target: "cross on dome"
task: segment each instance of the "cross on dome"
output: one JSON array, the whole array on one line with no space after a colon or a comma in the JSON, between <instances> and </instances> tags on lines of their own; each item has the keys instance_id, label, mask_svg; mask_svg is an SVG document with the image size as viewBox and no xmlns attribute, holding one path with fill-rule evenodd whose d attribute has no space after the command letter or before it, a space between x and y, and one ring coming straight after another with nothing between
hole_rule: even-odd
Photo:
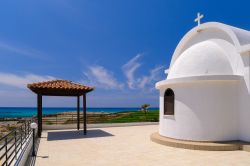
<instances>
[{"instance_id":1,"label":"cross on dome","mask_svg":"<svg viewBox=\"0 0 250 166\"><path fill-rule=\"evenodd\" d=\"M197 13L197 18L193 21L197 22L198 26L200 26L200 23L201 19L205 16L203 14Z\"/></svg>"}]
</instances>

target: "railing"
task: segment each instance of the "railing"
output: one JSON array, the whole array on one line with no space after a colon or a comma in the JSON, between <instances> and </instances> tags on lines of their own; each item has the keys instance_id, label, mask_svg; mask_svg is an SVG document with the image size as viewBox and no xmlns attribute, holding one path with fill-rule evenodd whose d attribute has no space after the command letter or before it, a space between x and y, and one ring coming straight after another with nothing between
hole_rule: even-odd
<instances>
[{"instance_id":1,"label":"railing","mask_svg":"<svg viewBox=\"0 0 250 166\"><path fill-rule=\"evenodd\" d=\"M30 123L36 119L32 118L31 120L27 120L20 126L1 138L0 139L0 165L4 166L8 166L13 165L15 160L17 160L18 156L22 151L26 143L29 141L32 131L30 127Z\"/></svg>"},{"instance_id":2,"label":"railing","mask_svg":"<svg viewBox=\"0 0 250 166\"><path fill-rule=\"evenodd\" d=\"M134 111L135 112L110 113L88 113L87 116L87 122L88 124L99 123L116 123L135 122L158 122L159 120L159 111L151 111L146 113L138 111ZM46 125L61 125L72 124L77 123L77 114L75 113L68 113L64 114L60 114L43 116L43 124ZM80 123L83 123L83 117L84 116L80 115Z\"/></svg>"}]
</instances>

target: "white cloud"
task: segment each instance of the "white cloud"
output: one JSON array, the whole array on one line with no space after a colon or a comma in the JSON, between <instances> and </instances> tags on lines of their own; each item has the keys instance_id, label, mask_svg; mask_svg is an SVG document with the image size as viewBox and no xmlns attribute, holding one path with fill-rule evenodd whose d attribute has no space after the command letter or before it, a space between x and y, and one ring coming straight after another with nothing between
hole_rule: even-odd
<instances>
[{"instance_id":1,"label":"white cloud","mask_svg":"<svg viewBox=\"0 0 250 166\"><path fill-rule=\"evenodd\" d=\"M26 88L27 84L30 83L36 82L49 80L56 79L55 77L49 76L44 76L32 74L20 75L18 75L10 73L6 73L0 72L0 84L7 85L7 86L11 86L19 88Z\"/></svg>"},{"instance_id":2,"label":"white cloud","mask_svg":"<svg viewBox=\"0 0 250 166\"><path fill-rule=\"evenodd\" d=\"M137 76L136 71L140 68L142 64L139 60L142 56L142 54L137 54L136 56L131 59L126 63L122 66L122 70L126 78L126 84L120 82L114 77L113 73L102 66L98 65L90 66L87 69L87 71L83 72L85 80L81 80L80 82L96 86L99 88L108 89L116 89L120 90L124 88L126 88L132 90L142 90L146 91L151 92L154 87L155 82L161 79L160 77L161 77L163 66L159 66L154 68L150 70L148 75L141 75Z\"/></svg>"},{"instance_id":3,"label":"white cloud","mask_svg":"<svg viewBox=\"0 0 250 166\"><path fill-rule=\"evenodd\" d=\"M88 67L88 71L86 72L84 72L84 74L87 79L87 81L82 80L81 82L94 85L94 86L98 86L103 88L106 89L121 89L123 86L123 84L119 83L113 75L114 74L103 67L104 66L94 65L96 66L92 66Z\"/></svg>"},{"instance_id":4,"label":"white cloud","mask_svg":"<svg viewBox=\"0 0 250 166\"><path fill-rule=\"evenodd\" d=\"M139 58L143 55L141 54L137 54L136 56L131 59L125 64L122 67L122 69L127 79L127 83L129 88L132 89L136 88L135 87L136 81L134 77L135 72L141 65L142 64L138 62Z\"/></svg>"},{"instance_id":5,"label":"white cloud","mask_svg":"<svg viewBox=\"0 0 250 166\"><path fill-rule=\"evenodd\" d=\"M150 70L150 74L148 76L144 76L140 79L139 80L138 87L142 89L146 88L147 85L151 85L156 81L160 79L161 70L163 69L163 66L158 66L160 67L155 67L154 69Z\"/></svg>"},{"instance_id":6,"label":"white cloud","mask_svg":"<svg viewBox=\"0 0 250 166\"><path fill-rule=\"evenodd\" d=\"M163 66L158 66L151 70L150 71L149 75L141 76L137 76L136 78L135 74L136 70L140 68L141 67L141 63L139 62L139 58L141 58L142 54L138 54L130 60L125 64L122 67L122 69L127 79L127 84L130 89L146 89L144 88L153 89L151 88L154 87L155 80L156 81L160 79L161 70L163 69Z\"/></svg>"},{"instance_id":7,"label":"white cloud","mask_svg":"<svg viewBox=\"0 0 250 166\"><path fill-rule=\"evenodd\" d=\"M2 41L0 41L0 50L4 50L12 52L17 54L22 55L33 58L44 58L44 54L43 54L40 52L36 50L29 48L24 48L19 46L15 46L10 44L8 44Z\"/></svg>"}]
</instances>

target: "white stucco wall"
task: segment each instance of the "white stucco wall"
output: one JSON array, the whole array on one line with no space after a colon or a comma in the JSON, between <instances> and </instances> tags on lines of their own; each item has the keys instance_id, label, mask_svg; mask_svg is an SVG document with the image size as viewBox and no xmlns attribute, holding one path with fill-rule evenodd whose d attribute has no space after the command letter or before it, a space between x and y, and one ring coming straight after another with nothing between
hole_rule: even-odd
<instances>
[{"instance_id":1,"label":"white stucco wall","mask_svg":"<svg viewBox=\"0 0 250 166\"><path fill-rule=\"evenodd\" d=\"M239 101L237 94L239 83L238 81L234 81L220 82L214 81L216 82L205 82L170 85L160 89L160 125L159 132L161 135L177 139L187 140L206 141L215 141L238 140L238 108L235 107ZM175 96L175 112L174 116L164 116L163 111L164 93L167 88L173 89Z\"/></svg>"},{"instance_id":2,"label":"white stucco wall","mask_svg":"<svg viewBox=\"0 0 250 166\"><path fill-rule=\"evenodd\" d=\"M250 47L249 40L250 32L223 24L214 22L202 24L200 28L202 30L198 32L196 26L185 35L177 46L172 58L167 79L157 83L156 88L160 90L160 124L159 133L164 136L180 139L198 141L216 141L237 140L250 141L250 51ZM175 93L175 116L163 116L163 97L164 93L167 88L172 88Z\"/></svg>"},{"instance_id":3,"label":"white stucco wall","mask_svg":"<svg viewBox=\"0 0 250 166\"><path fill-rule=\"evenodd\" d=\"M244 63L245 68L244 69L244 82L242 82L241 87L239 92L240 100L240 107L239 111L240 115L240 119L239 123L240 127L240 139L244 141L249 141L250 143L250 66L250 53L244 53L246 54L242 55L242 59Z\"/></svg>"}]
</instances>

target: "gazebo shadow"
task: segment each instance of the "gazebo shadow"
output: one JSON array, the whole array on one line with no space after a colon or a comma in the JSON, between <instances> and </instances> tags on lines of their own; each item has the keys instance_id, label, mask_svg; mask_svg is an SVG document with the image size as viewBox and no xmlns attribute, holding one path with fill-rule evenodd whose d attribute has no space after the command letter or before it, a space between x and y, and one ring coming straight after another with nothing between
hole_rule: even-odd
<instances>
[{"instance_id":1,"label":"gazebo shadow","mask_svg":"<svg viewBox=\"0 0 250 166\"><path fill-rule=\"evenodd\" d=\"M48 135L47 140L50 141L63 140L76 139L93 138L100 137L104 137L115 136L111 134L102 130L99 129L95 130L88 130L86 135L85 136L82 130L76 131L60 131L52 132L48 132Z\"/></svg>"}]
</instances>

